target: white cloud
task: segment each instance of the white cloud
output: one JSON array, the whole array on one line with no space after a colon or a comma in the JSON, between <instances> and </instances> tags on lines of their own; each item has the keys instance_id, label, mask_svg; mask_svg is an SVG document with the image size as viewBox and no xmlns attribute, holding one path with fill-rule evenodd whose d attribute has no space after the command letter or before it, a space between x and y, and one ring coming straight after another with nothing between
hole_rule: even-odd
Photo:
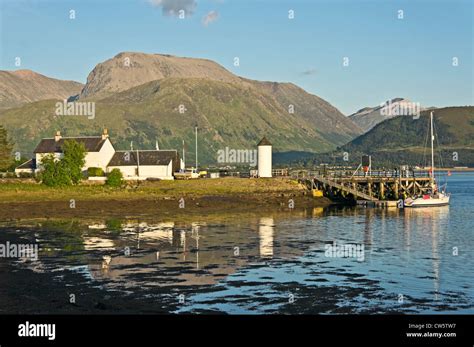
<instances>
[{"instance_id":1,"label":"white cloud","mask_svg":"<svg viewBox=\"0 0 474 347\"><path fill-rule=\"evenodd\" d=\"M302 72L303 75L315 75L317 71L315 70L317 69L311 68Z\"/></svg>"},{"instance_id":2,"label":"white cloud","mask_svg":"<svg viewBox=\"0 0 474 347\"><path fill-rule=\"evenodd\" d=\"M218 12L213 10L214 11L210 11L207 15L202 18L202 24L205 26L207 26L218 19L219 18L219 14Z\"/></svg>"},{"instance_id":3,"label":"white cloud","mask_svg":"<svg viewBox=\"0 0 474 347\"><path fill-rule=\"evenodd\" d=\"M197 4L195 0L148 0L151 5L162 8L163 15L170 16L178 16L182 9L187 17L193 14L196 8Z\"/></svg>"}]
</instances>

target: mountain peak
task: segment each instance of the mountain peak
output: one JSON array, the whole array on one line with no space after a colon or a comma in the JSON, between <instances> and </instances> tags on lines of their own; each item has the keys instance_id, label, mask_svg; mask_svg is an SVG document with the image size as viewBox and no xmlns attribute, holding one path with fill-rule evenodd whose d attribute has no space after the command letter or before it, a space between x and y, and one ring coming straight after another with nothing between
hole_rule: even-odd
<instances>
[{"instance_id":1,"label":"mountain peak","mask_svg":"<svg viewBox=\"0 0 474 347\"><path fill-rule=\"evenodd\" d=\"M29 79L34 78L39 76L46 77L29 69L18 69L20 70L10 71L10 73L14 74L14 75L24 79Z\"/></svg>"},{"instance_id":2,"label":"mountain peak","mask_svg":"<svg viewBox=\"0 0 474 347\"><path fill-rule=\"evenodd\" d=\"M204 78L219 81L237 83L243 83L240 77L233 74L220 65L210 60L205 59L180 57L167 54L154 54L135 52L120 52L112 58L98 64L88 76L86 85L81 93L81 98L90 97L94 97L101 98L106 97L114 93L123 91L155 80L159 80L170 77L181 78Z\"/></svg>"},{"instance_id":3,"label":"mountain peak","mask_svg":"<svg viewBox=\"0 0 474 347\"><path fill-rule=\"evenodd\" d=\"M387 101L376 106L370 107L365 107L350 115L348 117L361 127L366 132L372 129L376 125L383 121L394 117L400 114L400 110L408 109L410 110L414 107L418 108L418 111L424 110L418 104L414 103L410 100L402 97L397 97L387 100ZM394 110L397 109L397 112L391 112L391 110ZM386 112L382 112L384 108Z\"/></svg>"}]
</instances>

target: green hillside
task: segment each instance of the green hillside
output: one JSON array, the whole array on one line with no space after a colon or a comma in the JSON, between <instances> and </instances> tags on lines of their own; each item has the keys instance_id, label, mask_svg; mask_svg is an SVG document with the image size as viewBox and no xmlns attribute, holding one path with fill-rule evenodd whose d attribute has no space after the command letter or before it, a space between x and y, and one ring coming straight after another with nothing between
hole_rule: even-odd
<instances>
[{"instance_id":1,"label":"green hillside","mask_svg":"<svg viewBox=\"0 0 474 347\"><path fill-rule=\"evenodd\" d=\"M345 145L340 147L337 151L315 156L309 159L300 161L308 165L323 163L340 164L348 164L343 159L343 152L349 153L349 163L355 165L359 163L362 154L372 154L374 165L391 167L401 164L406 164L428 166L430 161L429 138L429 111L422 112L419 120L406 116L401 116L387 120L377 125L368 132L358 137ZM474 106L450 107L434 110L436 137L435 145L436 151L436 165L440 165L441 161L444 166L474 166Z\"/></svg>"},{"instance_id":2,"label":"green hillside","mask_svg":"<svg viewBox=\"0 0 474 347\"><path fill-rule=\"evenodd\" d=\"M167 78L157 81L153 81L115 94L104 99L80 99L81 102L96 101L96 117L90 120L83 116L58 116L54 113L56 100L40 101L0 113L0 121L8 130L17 150L28 158L41 137L52 137L56 130L61 130L63 136L94 135L100 134L102 128L106 126L117 149L128 149L132 140L135 148L152 149L158 139L161 149L182 149L182 139L186 142L188 159L194 158L194 126L199 127L199 154L201 162L216 163L217 150L227 147L238 149L255 149L258 141L265 135L273 142L275 151L297 151L320 152L332 150L360 133L357 128L351 129L351 123L331 105L293 85L288 85L274 92L246 85L196 78ZM290 98L295 106L295 113L289 115L286 104ZM186 110L182 115L179 111L179 105L184 105Z\"/></svg>"}]
</instances>

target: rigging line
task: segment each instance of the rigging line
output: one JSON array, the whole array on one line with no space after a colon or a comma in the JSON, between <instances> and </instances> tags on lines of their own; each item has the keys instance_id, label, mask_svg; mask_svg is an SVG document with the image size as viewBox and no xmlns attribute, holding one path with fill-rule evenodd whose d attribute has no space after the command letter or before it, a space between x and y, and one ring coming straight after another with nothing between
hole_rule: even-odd
<instances>
[{"instance_id":1,"label":"rigging line","mask_svg":"<svg viewBox=\"0 0 474 347\"><path fill-rule=\"evenodd\" d=\"M440 163L440 167L444 169L444 165L442 156L442 152L441 147L439 142L438 133L436 126L436 123L433 122L436 142L436 144L438 148L438 152ZM444 183L447 184L447 175L444 175Z\"/></svg>"},{"instance_id":2,"label":"rigging line","mask_svg":"<svg viewBox=\"0 0 474 347\"><path fill-rule=\"evenodd\" d=\"M423 160L423 167L427 167L427 162L426 153L428 141L429 135L429 130L428 130L424 133L426 134L424 143ZM429 118L428 119L429 121ZM429 122L428 123L429 125Z\"/></svg>"},{"instance_id":3,"label":"rigging line","mask_svg":"<svg viewBox=\"0 0 474 347\"><path fill-rule=\"evenodd\" d=\"M435 122L434 124L433 122L434 128L435 137L436 141L436 144L438 148L438 153L440 160L441 167L444 167L444 165L442 157L441 147L439 141L438 133Z\"/></svg>"}]
</instances>

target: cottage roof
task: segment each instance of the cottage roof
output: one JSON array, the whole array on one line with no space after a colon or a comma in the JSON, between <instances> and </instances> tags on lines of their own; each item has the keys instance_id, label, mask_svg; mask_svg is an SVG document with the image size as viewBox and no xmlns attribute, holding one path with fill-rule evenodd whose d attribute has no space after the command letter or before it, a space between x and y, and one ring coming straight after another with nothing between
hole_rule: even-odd
<instances>
[{"instance_id":1,"label":"cottage roof","mask_svg":"<svg viewBox=\"0 0 474 347\"><path fill-rule=\"evenodd\" d=\"M41 140L34 151L34 153L62 153L62 147L65 141L70 140L74 140L79 143L83 143L85 147L87 152L99 152L106 140L101 137L103 136L98 136L96 137L62 137L57 141L53 138L45 138Z\"/></svg>"},{"instance_id":2,"label":"cottage roof","mask_svg":"<svg viewBox=\"0 0 474 347\"><path fill-rule=\"evenodd\" d=\"M15 169L35 169L36 167L36 160L34 159L30 159L19 166Z\"/></svg>"},{"instance_id":3,"label":"cottage roof","mask_svg":"<svg viewBox=\"0 0 474 347\"><path fill-rule=\"evenodd\" d=\"M139 166L158 165L169 165L170 161L177 160L178 154L176 150L138 150ZM129 151L116 151L109 163L108 166L137 166L137 151Z\"/></svg>"}]
</instances>

